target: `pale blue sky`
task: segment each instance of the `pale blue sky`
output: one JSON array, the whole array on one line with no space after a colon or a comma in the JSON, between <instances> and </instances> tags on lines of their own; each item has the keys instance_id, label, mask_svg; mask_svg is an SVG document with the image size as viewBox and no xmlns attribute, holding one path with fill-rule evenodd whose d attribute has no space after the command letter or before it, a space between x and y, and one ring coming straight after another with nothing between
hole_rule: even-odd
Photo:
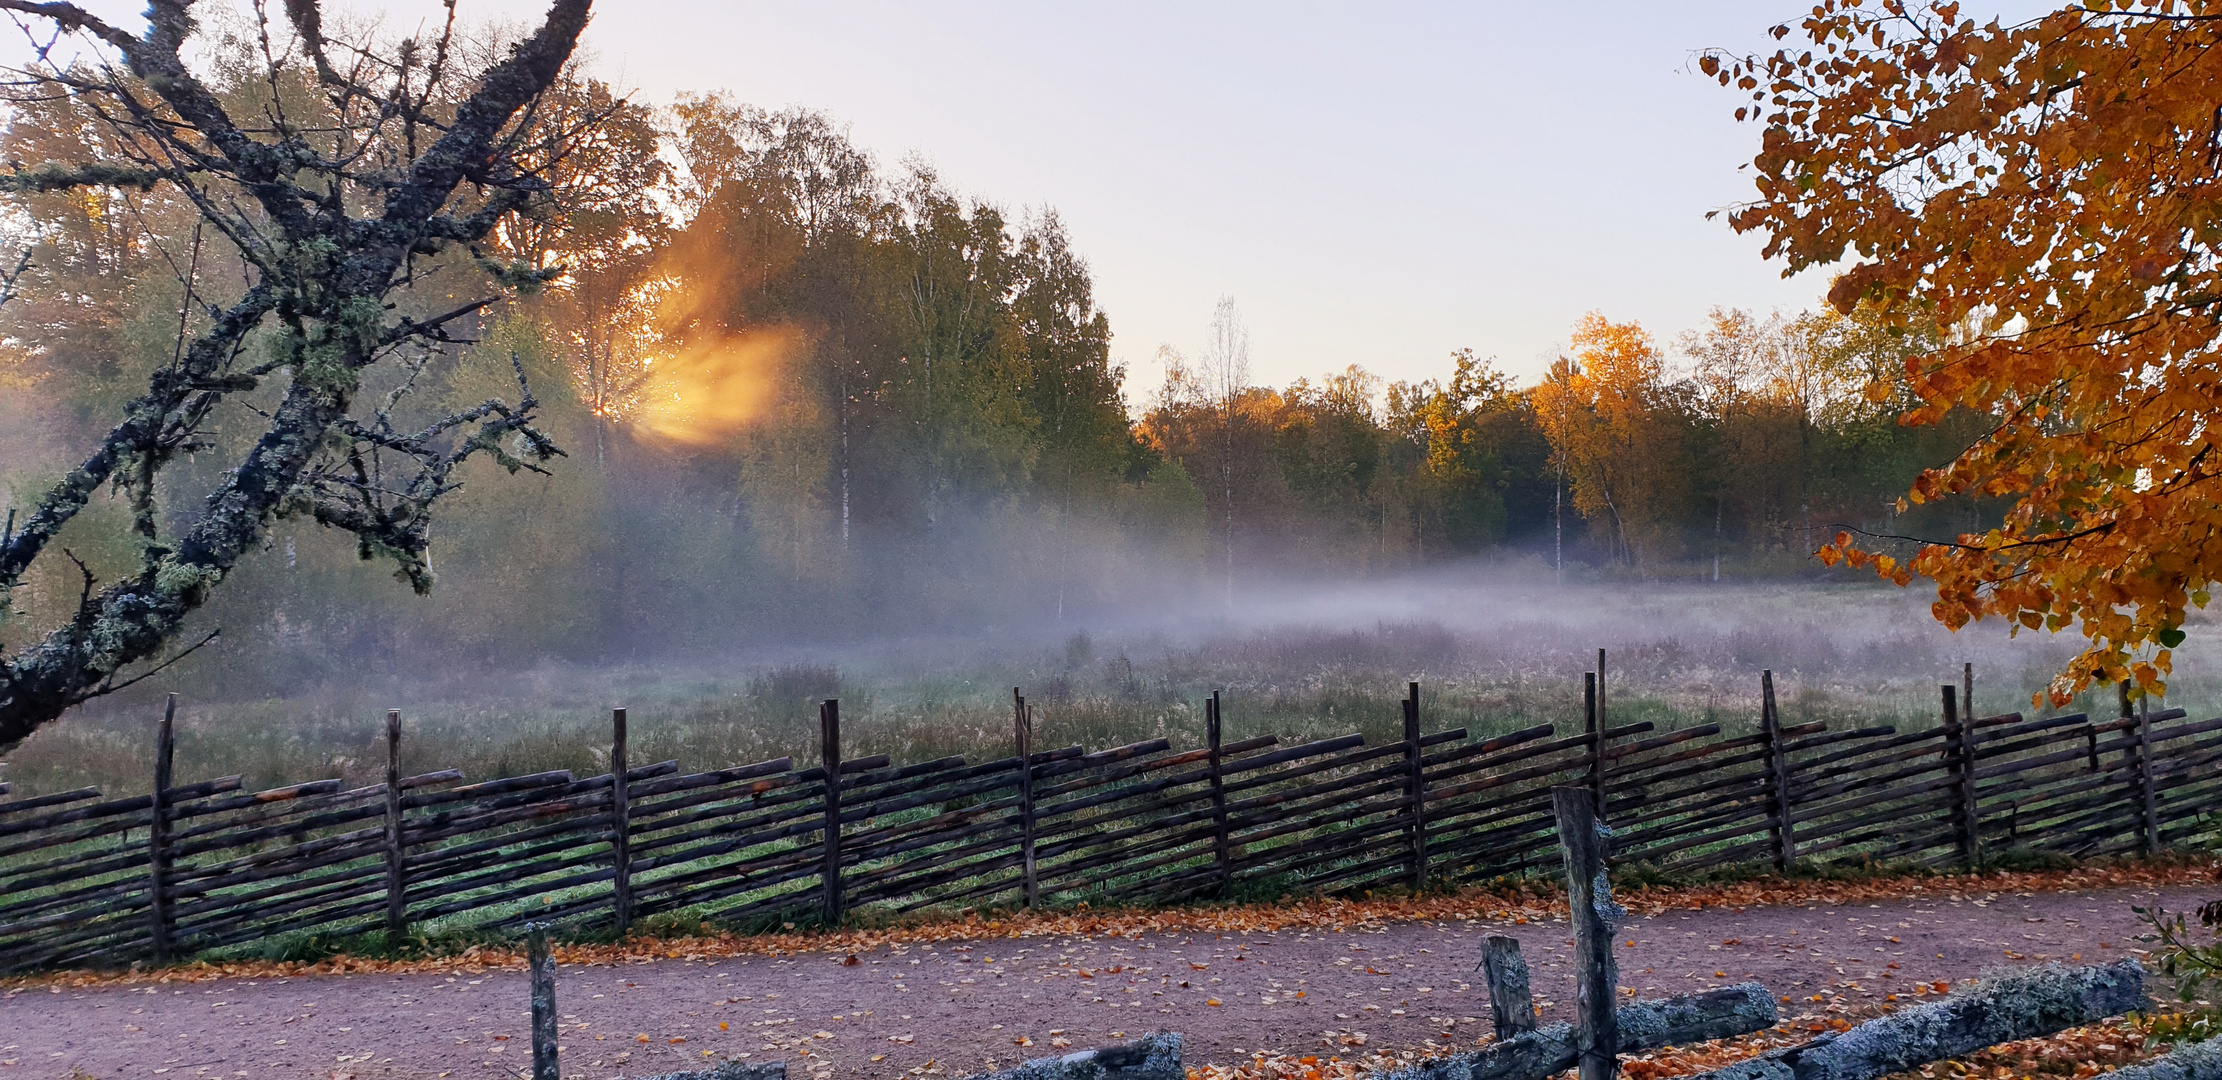
<instances>
[{"instance_id":1,"label":"pale blue sky","mask_svg":"<svg viewBox=\"0 0 2222 1080\"><path fill-rule=\"evenodd\" d=\"M1759 48L1769 26L1804 9L1799 3L1401 4L694 3L639 0L602 9L590 34L603 68L657 99L683 88L724 87L751 103L820 107L851 123L853 138L889 161L921 151L953 185L1010 207L1056 206L1091 264L1138 402L1156 387L1158 344L1196 352L1218 295L1234 294L1251 330L1255 376L1277 383L1358 363L1393 380L1443 374L1450 350L1469 346L1527 377L1584 310L1640 320L1665 337L1698 324L1711 304L1794 309L1814 303L1824 284L1811 276L1787 282L1757 256L1760 246L1703 213L1746 197L1750 182L1736 171L1756 144L1757 129L1732 121L1736 97L1694 71L1693 52L1707 46Z\"/></svg>"},{"instance_id":2,"label":"pale blue sky","mask_svg":"<svg viewBox=\"0 0 2222 1080\"><path fill-rule=\"evenodd\" d=\"M929 158L951 185L1014 210L1054 205L1092 265L1136 402L1156 388L1161 342L1194 354L1219 295L1234 294L1252 333L1254 375L1273 384L1358 363L1393 380L1443 374L1450 350L1469 346L1529 379L1583 311L1642 321L1665 341L1699 324L1710 305L1792 310L1814 305L1826 283L1815 273L1787 281L1758 257L1760 243L1703 214L1746 198L1757 128L1732 122L1737 97L1694 71L1700 48L1763 49L1768 27L1805 9L1796 0L1561 4L910 3L603 0L588 37L600 71L657 103L681 90L726 88L744 102L822 108L849 124L853 138L891 167L913 151ZM461 0L466 17L532 20L545 0ZM376 5L332 3L385 13L397 30L437 10L428 0ZM91 4L136 27L140 0Z\"/></svg>"}]
</instances>

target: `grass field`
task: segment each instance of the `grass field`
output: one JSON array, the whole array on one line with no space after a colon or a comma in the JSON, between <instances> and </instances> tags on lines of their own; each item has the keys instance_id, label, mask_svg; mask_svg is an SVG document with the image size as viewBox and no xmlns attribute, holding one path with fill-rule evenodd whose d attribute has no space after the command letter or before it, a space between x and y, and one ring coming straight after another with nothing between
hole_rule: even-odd
<instances>
[{"instance_id":1,"label":"grass field","mask_svg":"<svg viewBox=\"0 0 2222 1080\"><path fill-rule=\"evenodd\" d=\"M2014 640L1990 625L1950 634L1929 619L1923 594L1861 585L1555 585L1535 566L1527 574L1477 570L1330 588L1263 592L1231 614L1206 602L1193 614L1139 613L1094 624L1017 628L701 664L543 665L525 670L401 671L374 685L307 687L288 697L219 702L196 697L190 667L132 694L82 708L24 743L0 768L20 796L93 784L112 794L142 791L151 775L151 733L164 690L179 692L178 782L243 773L249 788L335 776L367 781L383 769L383 710L398 707L406 715L405 772L455 766L475 780L563 767L585 775L606 767L609 706L629 707L633 759L708 768L787 755L814 761L817 699L841 697L848 755L887 753L899 760L1011 752L1010 688L1021 686L1036 708L1040 745L1109 746L1162 735L1179 747L1201 743L1203 698L1223 690L1229 739L1270 732L1290 739L1362 731L1371 739L1394 737L1405 680L1422 682L1425 726L1495 732L1542 722L1581 723L1581 674L1607 649L1607 711L1617 721L1753 723L1761 668L1774 669L1785 720L1834 719L1906 724L1934 723L1938 685L1975 663L1980 711L2020 710L2081 639L2027 635ZM2222 697L2222 652L2203 618L2178 656L2169 702L2203 715Z\"/></svg>"}]
</instances>

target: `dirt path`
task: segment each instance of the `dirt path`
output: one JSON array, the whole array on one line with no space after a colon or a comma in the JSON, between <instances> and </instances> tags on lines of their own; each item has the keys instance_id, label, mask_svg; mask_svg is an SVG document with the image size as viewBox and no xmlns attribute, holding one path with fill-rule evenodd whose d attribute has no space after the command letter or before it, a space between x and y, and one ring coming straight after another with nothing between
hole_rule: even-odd
<instances>
[{"instance_id":1,"label":"dirt path","mask_svg":"<svg viewBox=\"0 0 2222 1080\"><path fill-rule=\"evenodd\" d=\"M1471 1042L1488 1030L1486 993L1472 973L1484 934L1509 932L1523 941L1547 1015L1564 1015L1572 984L1565 925L1463 922L1405 923L1337 931L1030 938L892 947L864 953L684 960L561 969L565 1076L606 1078L700 1067L709 1056L789 1060L791 1077L893 1077L932 1066L937 1075L957 1075L1162 1028L1185 1032L1190 1062L1234 1060L1256 1049L1330 1053L1362 1035L1368 1048ZM516 1076L528 1063L526 990L521 972L478 975L368 975L87 988L25 987L0 998L0 1078L386 1078L482 1080ZM2132 906L2157 900L2176 910L2210 898L2211 888L1946 895L1877 903L1675 911L1630 922L1621 956L1622 984L1650 998L1755 978L1791 1000L1786 1015L1855 1009L1928 982L1963 978L2000 965L2117 958L2135 944Z\"/></svg>"}]
</instances>

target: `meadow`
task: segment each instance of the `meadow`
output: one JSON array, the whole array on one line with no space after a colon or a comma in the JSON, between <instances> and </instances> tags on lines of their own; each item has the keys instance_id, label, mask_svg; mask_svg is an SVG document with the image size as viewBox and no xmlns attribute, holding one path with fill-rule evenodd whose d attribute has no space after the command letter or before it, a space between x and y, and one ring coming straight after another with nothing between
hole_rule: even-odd
<instances>
[{"instance_id":1,"label":"meadow","mask_svg":"<svg viewBox=\"0 0 2222 1080\"><path fill-rule=\"evenodd\" d=\"M1395 739L1406 680L1419 680L1429 729L1463 726L1480 735L1549 721L1568 731L1582 724L1582 674L1607 650L1606 708L1614 723L1648 719L1663 728L1716 721L1733 731L1756 723L1760 670L1773 669L1785 721L1935 724L1938 686L1974 663L1980 712L2020 711L2081 639L2005 632L1983 624L1952 634L1930 620L1922 594L1853 582L1743 584L1555 582L1540 564L1466 568L1337 586L1254 587L1231 609L1205 602L1192 611L1116 611L1089 625L1031 625L870 642L803 652L741 654L719 663L545 664L523 669L394 671L383 679L236 701L197 697L193 669L79 710L31 738L0 764L17 797L92 785L114 795L144 790L152 771L152 732L164 692L179 692L177 769L180 783L240 773L249 789L329 777L372 783L384 770L383 714L390 707L404 712L404 772L459 767L472 781L560 768L586 775L606 769L610 706L629 708L632 760L707 769L792 754L800 763L816 760L816 701L839 696L848 755L885 753L900 761L1011 751L1011 688L1020 687L1035 709L1038 745L1103 747L1163 736L1177 748L1202 744L1202 701L1221 690L1229 740L1269 733L1292 739L1363 732L1370 741ZM2207 716L2222 698L2222 650L2204 619L2179 651L2168 702ZM2102 691L2062 711L2110 712L2113 698Z\"/></svg>"}]
</instances>

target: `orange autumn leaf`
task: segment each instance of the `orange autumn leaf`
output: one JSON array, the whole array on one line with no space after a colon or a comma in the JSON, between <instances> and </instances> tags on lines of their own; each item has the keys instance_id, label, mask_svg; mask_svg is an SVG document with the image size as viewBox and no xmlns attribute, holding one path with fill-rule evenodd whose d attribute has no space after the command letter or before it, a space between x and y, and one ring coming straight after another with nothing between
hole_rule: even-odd
<instances>
[{"instance_id":1,"label":"orange autumn leaf","mask_svg":"<svg viewBox=\"0 0 2222 1080\"><path fill-rule=\"evenodd\" d=\"M1791 268L1839 267L1829 298L1838 311L1864 310L1894 325L1945 327L1942 342L1872 394L1904 393L1917 403L1906 422L1932 424L1951 414L1981 416L1989 427L1951 462L1922 474L1905 497L1914 505L1957 495L2006 503L1999 527L1950 537L1837 539L1819 554L1905 585L1919 575L1936 585L1935 617L1952 628L1996 616L2016 630L2079 630L2087 646L2053 677L2046 694L2057 705L2096 682L2126 682L2159 694L2191 609L2205 606L2222 566L2222 329L2222 218L2212 211L2214 101L2222 96L2222 50L2213 49L2211 23L2163 0L2075 5L2022 21L1978 23L1938 0L1820 0L1799 23L1774 29L1786 47L1770 55L1708 54L1699 67L1749 98L1736 113L1765 127L1754 171L1757 199L1730 212L1732 226L1767 237L1765 252Z\"/></svg>"}]
</instances>

